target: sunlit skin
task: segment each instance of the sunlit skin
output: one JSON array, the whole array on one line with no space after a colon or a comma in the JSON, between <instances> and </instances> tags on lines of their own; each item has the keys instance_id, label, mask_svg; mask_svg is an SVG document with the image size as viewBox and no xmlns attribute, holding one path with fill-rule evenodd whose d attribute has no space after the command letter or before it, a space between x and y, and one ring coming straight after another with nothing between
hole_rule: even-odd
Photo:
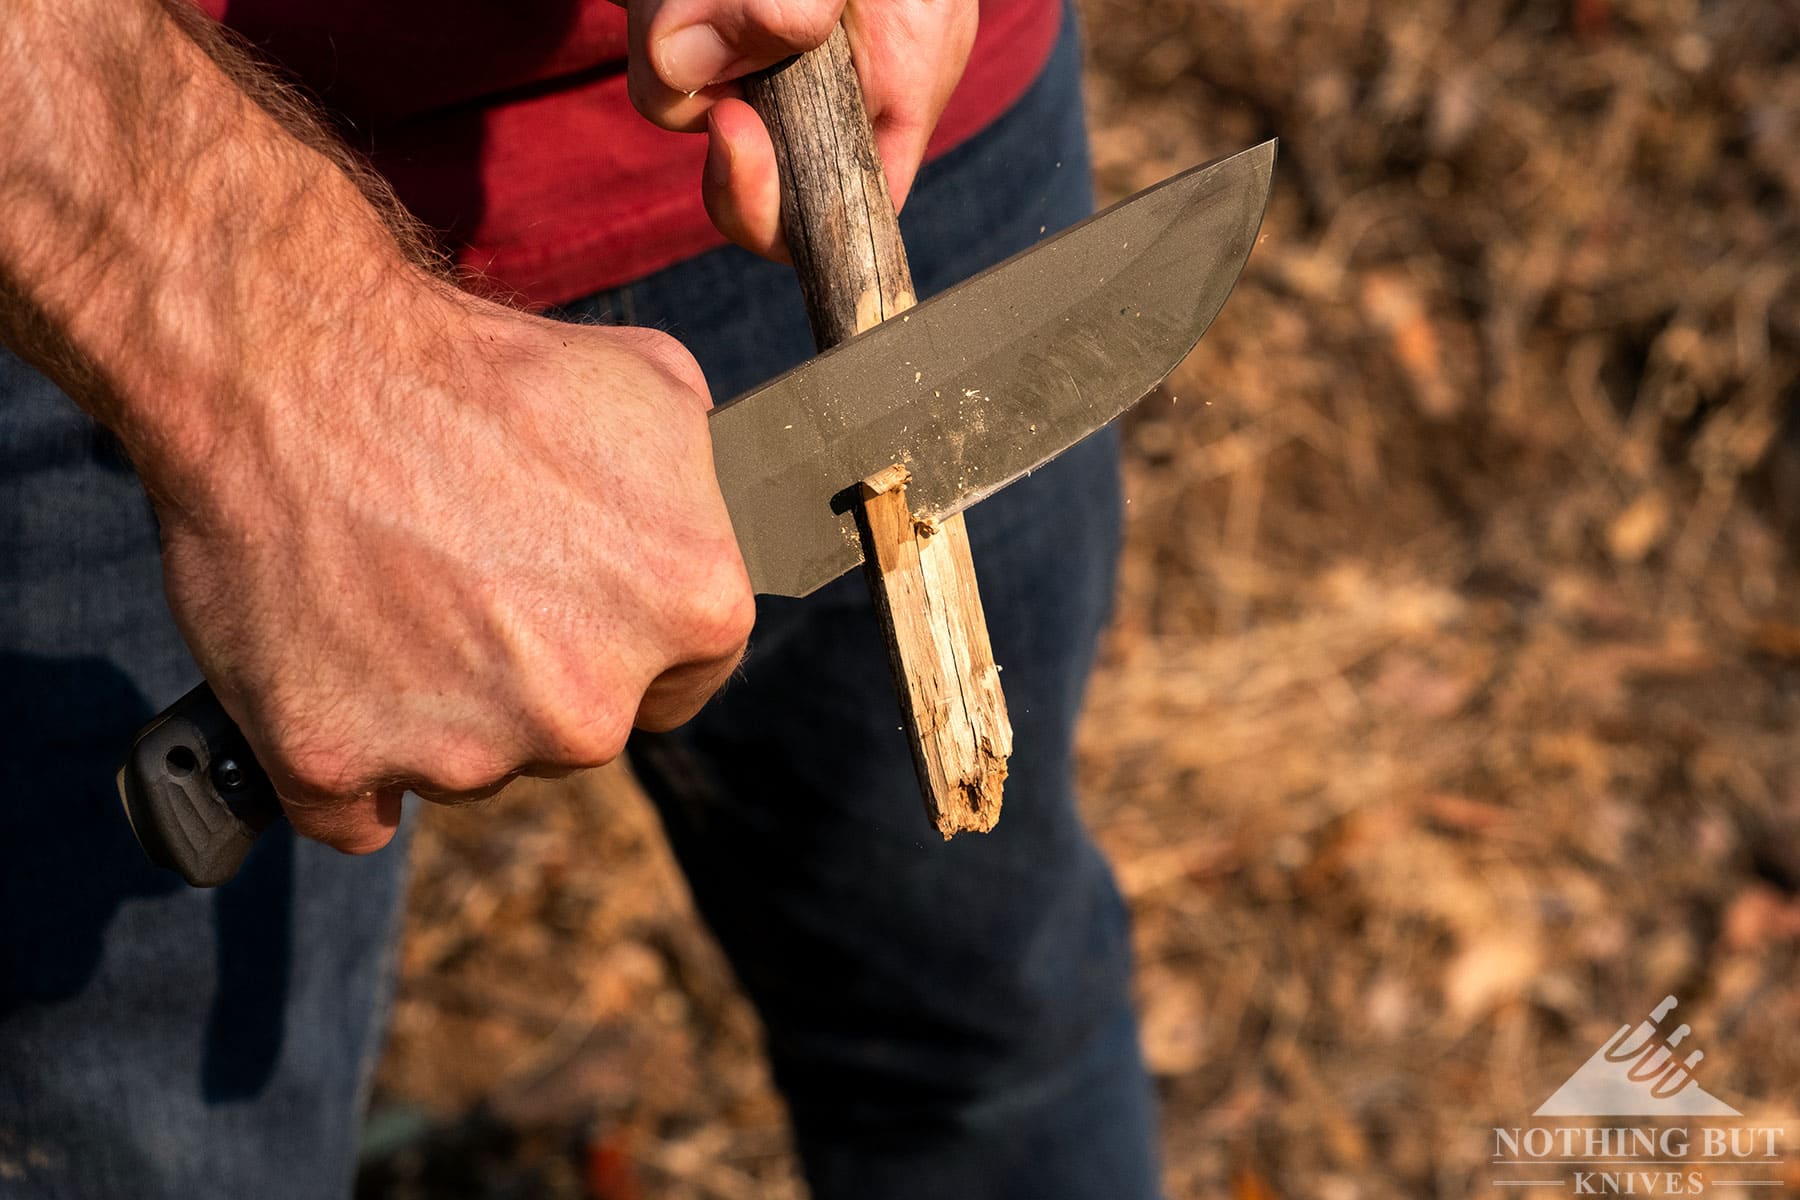
<instances>
[{"instance_id":1,"label":"sunlit skin","mask_svg":"<svg viewBox=\"0 0 1800 1200\"><path fill-rule=\"evenodd\" d=\"M371 852L391 839L405 789L448 803L488 794L517 774L556 775L616 758L632 726L660 730L686 721L729 676L749 636L754 601L711 468L705 380L684 347L654 330L565 326L460 293L404 253L376 207L322 150L253 102L154 0L19 0L0 32L0 335L120 437L145 483L162 527L168 603L197 662L271 774L296 830L349 852ZM651 120L710 138L705 200L722 232L751 250L781 256L774 164L768 137L731 80L821 41L841 14L837 5L796 0L667 0L630 7L632 98ZM845 15L896 198L904 195L973 38L974 0L868 0ZM726 65L695 82L693 55L668 54L670 35L697 22L718 31Z\"/></svg>"}]
</instances>

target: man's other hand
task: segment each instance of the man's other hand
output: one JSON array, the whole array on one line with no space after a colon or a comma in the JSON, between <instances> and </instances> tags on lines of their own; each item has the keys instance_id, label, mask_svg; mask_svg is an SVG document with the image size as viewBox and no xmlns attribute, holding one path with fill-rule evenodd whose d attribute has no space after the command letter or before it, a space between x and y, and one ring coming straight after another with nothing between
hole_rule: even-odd
<instances>
[{"instance_id":1,"label":"man's other hand","mask_svg":"<svg viewBox=\"0 0 1800 1200\"><path fill-rule=\"evenodd\" d=\"M731 0L629 0L629 81L632 100L643 115L670 131L706 131L710 142L702 186L708 211L721 233L753 252L781 260L787 256L779 228L779 193L772 142L734 81L822 43L841 16L848 33L875 136L896 206L903 203L923 157L928 140L966 64L977 28L977 0L849 0Z\"/></svg>"}]
</instances>

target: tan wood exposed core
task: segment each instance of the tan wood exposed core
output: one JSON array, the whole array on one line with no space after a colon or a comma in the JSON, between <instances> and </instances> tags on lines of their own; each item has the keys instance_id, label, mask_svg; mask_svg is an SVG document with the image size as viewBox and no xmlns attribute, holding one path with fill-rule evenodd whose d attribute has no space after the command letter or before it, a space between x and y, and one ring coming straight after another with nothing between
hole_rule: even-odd
<instances>
[{"instance_id":1,"label":"tan wood exposed core","mask_svg":"<svg viewBox=\"0 0 1800 1200\"><path fill-rule=\"evenodd\" d=\"M865 570L902 700L902 712L929 818L945 839L962 830L986 832L998 818L1012 737L997 669L989 644L961 513L936 523L913 515L905 501L909 471L898 463L863 481L858 521L865 548Z\"/></svg>"},{"instance_id":2,"label":"tan wood exposed core","mask_svg":"<svg viewBox=\"0 0 1800 1200\"><path fill-rule=\"evenodd\" d=\"M935 523L915 519L905 504L906 469L898 464L861 482L858 522L863 538L865 572L888 649L901 710L928 815L944 838L964 830L987 831L997 818L1013 738L976 584L965 523L960 513ZM816 342L821 352L915 304L912 281L892 202L867 118L847 36L840 25L823 46L746 82L746 97L771 131L781 180L783 231L800 280Z\"/></svg>"}]
</instances>

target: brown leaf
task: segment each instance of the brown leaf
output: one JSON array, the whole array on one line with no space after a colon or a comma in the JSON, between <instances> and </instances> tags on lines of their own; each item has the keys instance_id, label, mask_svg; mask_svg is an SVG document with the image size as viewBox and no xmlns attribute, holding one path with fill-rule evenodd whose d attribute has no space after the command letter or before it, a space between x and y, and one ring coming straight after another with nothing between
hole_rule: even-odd
<instances>
[{"instance_id":1,"label":"brown leaf","mask_svg":"<svg viewBox=\"0 0 1800 1200\"><path fill-rule=\"evenodd\" d=\"M1243 1165L1233 1174L1232 1191L1233 1200L1279 1200L1278 1195L1263 1175L1254 1168Z\"/></svg>"},{"instance_id":2,"label":"brown leaf","mask_svg":"<svg viewBox=\"0 0 1800 1200\"><path fill-rule=\"evenodd\" d=\"M1540 968L1542 957L1535 940L1528 931L1498 930L1469 943L1453 960L1446 971L1444 982L1445 999L1450 1015L1459 1025L1467 1026L1497 1008L1519 998Z\"/></svg>"},{"instance_id":3,"label":"brown leaf","mask_svg":"<svg viewBox=\"0 0 1800 1200\"><path fill-rule=\"evenodd\" d=\"M1405 371L1420 410L1429 417L1442 420L1456 413L1461 405L1460 398L1444 377L1439 335L1417 293L1399 272L1374 272L1365 279L1362 292L1362 306L1370 321L1389 335L1395 359Z\"/></svg>"},{"instance_id":4,"label":"brown leaf","mask_svg":"<svg viewBox=\"0 0 1800 1200\"><path fill-rule=\"evenodd\" d=\"M1651 489L1638 497L1609 524L1606 535L1609 552L1615 560L1624 563L1639 563L1661 540L1668 528L1670 513L1668 501L1660 490Z\"/></svg>"},{"instance_id":5,"label":"brown leaf","mask_svg":"<svg viewBox=\"0 0 1800 1200\"><path fill-rule=\"evenodd\" d=\"M1740 892L1727 908L1723 921L1723 941L1733 949L1751 950L1768 944L1800 940L1800 897L1790 897L1769 885L1752 885Z\"/></svg>"},{"instance_id":6,"label":"brown leaf","mask_svg":"<svg viewBox=\"0 0 1800 1200\"><path fill-rule=\"evenodd\" d=\"M643 1190L626 1139L621 1136L598 1137L588 1145L584 1167L586 1189L590 1200L642 1200Z\"/></svg>"},{"instance_id":7,"label":"brown leaf","mask_svg":"<svg viewBox=\"0 0 1800 1200\"><path fill-rule=\"evenodd\" d=\"M1154 1074L1167 1077L1189 1074L1205 1062L1206 1048L1204 1016L1205 994L1198 981L1178 975L1168 968L1151 966L1143 970L1140 991L1142 995L1141 1041L1147 1065Z\"/></svg>"}]
</instances>

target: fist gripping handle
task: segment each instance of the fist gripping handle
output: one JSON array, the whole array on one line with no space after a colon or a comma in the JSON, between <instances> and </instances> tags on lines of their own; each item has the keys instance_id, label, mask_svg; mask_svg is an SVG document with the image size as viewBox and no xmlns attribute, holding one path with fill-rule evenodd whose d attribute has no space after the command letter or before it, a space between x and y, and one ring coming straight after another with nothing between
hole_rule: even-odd
<instances>
[{"instance_id":1,"label":"fist gripping handle","mask_svg":"<svg viewBox=\"0 0 1800 1200\"><path fill-rule=\"evenodd\" d=\"M822 349L914 304L912 284L884 174L874 146L847 37L840 25L824 45L745 82L748 98L772 133L781 176L783 226L798 269L810 319ZM208 686L200 685L144 729L119 777L120 795L138 840L153 861L177 871L193 886L216 886L232 879L259 833L281 813L268 778ZM954 541L973 596L966 538L960 517L943 524L945 542ZM962 636L978 636L988 662L986 627L978 620ZM928 748L915 730L915 760L922 763ZM1011 742L1002 702L994 716ZM977 695L975 686L958 680L959 691Z\"/></svg>"},{"instance_id":2,"label":"fist gripping handle","mask_svg":"<svg viewBox=\"0 0 1800 1200\"><path fill-rule=\"evenodd\" d=\"M215 887L232 880L259 834L282 815L270 780L208 685L202 682L141 730L117 779L121 800L137 841L154 864L176 871L194 887Z\"/></svg>"}]
</instances>

